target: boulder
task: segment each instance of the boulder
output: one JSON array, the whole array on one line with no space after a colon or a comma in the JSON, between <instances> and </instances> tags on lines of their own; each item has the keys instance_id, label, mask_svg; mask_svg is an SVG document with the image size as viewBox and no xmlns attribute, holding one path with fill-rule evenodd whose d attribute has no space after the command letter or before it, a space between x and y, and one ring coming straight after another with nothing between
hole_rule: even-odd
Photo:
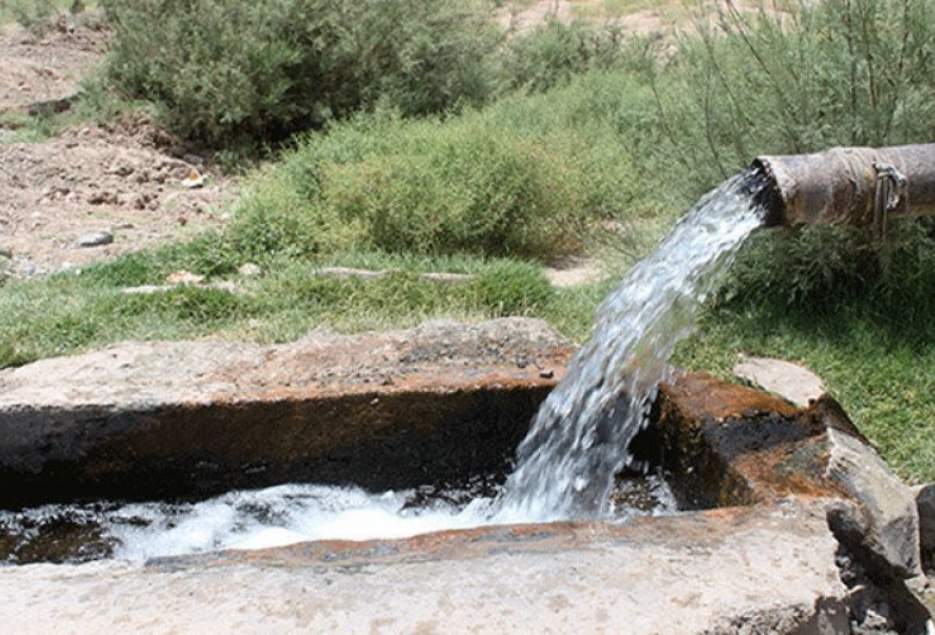
<instances>
[{"instance_id":1,"label":"boulder","mask_svg":"<svg viewBox=\"0 0 935 635\"><path fill-rule=\"evenodd\" d=\"M924 561L931 567L931 563L935 560L935 482L916 487L916 503L919 519L920 541L920 547Z\"/></svg>"},{"instance_id":2,"label":"boulder","mask_svg":"<svg viewBox=\"0 0 935 635\"><path fill-rule=\"evenodd\" d=\"M873 448L859 438L830 426L827 432L829 455L825 476L846 495L859 503L864 527L859 536L859 543L853 547L868 550L899 577L912 578L922 573L919 540L919 517L913 490L892 473Z\"/></svg>"},{"instance_id":3,"label":"boulder","mask_svg":"<svg viewBox=\"0 0 935 635\"><path fill-rule=\"evenodd\" d=\"M670 481L683 509L770 503L792 496L821 497L834 502L828 510L835 529L850 548L863 551L866 557L874 560L877 569L902 579L919 575L919 519L913 492L889 468L835 400L826 394L804 409L797 409L784 400L752 389L726 383L703 373L683 375L661 390L656 412L660 437L656 443L659 455L653 458L671 473Z\"/></svg>"},{"instance_id":4,"label":"boulder","mask_svg":"<svg viewBox=\"0 0 935 635\"><path fill-rule=\"evenodd\" d=\"M780 396L801 407L807 407L812 400L816 400L826 392L822 380L807 368L784 360L744 356L732 371L736 376L764 389Z\"/></svg>"}]
</instances>

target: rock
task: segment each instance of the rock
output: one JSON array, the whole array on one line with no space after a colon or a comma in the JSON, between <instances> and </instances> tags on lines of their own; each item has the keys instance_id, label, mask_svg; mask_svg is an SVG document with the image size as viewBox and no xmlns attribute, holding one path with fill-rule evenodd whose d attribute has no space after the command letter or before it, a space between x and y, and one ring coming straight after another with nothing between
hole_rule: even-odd
<instances>
[{"instance_id":1,"label":"rock","mask_svg":"<svg viewBox=\"0 0 935 635\"><path fill-rule=\"evenodd\" d=\"M859 504L864 518L849 521L850 527L862 525L858 548L866 549L891 567L894 574L903 578L910 578L921 574L919 535L919 517L913 490L892 473L876 452L859 438L833 427L828 427L829 454L826 478Z\"/></svg>"},{"instance_id":2,"label":"rock","mask_svg":"<svg viewBox=\"0 0 935 635\"><path fill-rule=\"evenodd\" d=\"M391 272L385 271L377 271L367 270L345 267L325 267L315 270L314 274L320 276L333 277L341 279L357 278L366 280L371 279L377 279L387 276Z\"/></svg>"},{"instance_id":3,"label":"rock","mask_svg":"<svg viewBox=\"0 0 935 635\"><path fill-rule=\"evenodd\" d=\"M205 277L201 275L191 273L187 271L181 270L169 274L166 278L166 284L175 286L178 285L191 284L195 285L200 284L204 281Z\"/></svg>"},{"instance_id":4,"label":"rock","mask_svg":"<svg viewBox=\"0 0 935 635\"><path fill-rule=\"evenodd\" d=\"M262 275L263 271L261 267L253 263L245 263L238 268L238 275L245 277L256 277Z\"/></svg>"},{"instance_id":5,"label":"rock","mask_svg":"<svg viewBox=\"0 0 935 635\"><path fill-rule=\"evenodd\" d=\"M148 295L169 292L188 283L177 283L161 285L145 285L123 288L120 292L126 295ZM233 282L227 281L218 281L205 284L199 283L190 283L188 286L204 289L211 289L223 291L233 294L238 294L244 292L241 288Z\"/></svg>"},{"instance_id":6,"label":"rock","mask_svg":"<svg viewBox=\"0 0 935 635\"><path fill-rule=\"evenodd\" d=\"M787 361L776 359L752 357L743 357L741 362L734 367L733 372L736 376L768 391L779 395L793 403L802 407L808 406L810 401L818 399L825 392L825 388L820 378L809 370L799 365Z\"/></svg>"},{"instance_id":7,"label":"rock","mask_svg":"<svg viewBox=\"0 0 935 635\"><path fill-rule=\"evenodd\" d=\"M92 205L102 205L106 204L111 205L119 205L120 201L119 196L113 192L103 191L105 192L99 192L92 195L88 198L88 203Z\"/></svg>"},{"instance_id":8,"label":"rock","mask_svg":"<svg viewBox=\"0 0 935 635\"><path fill-rule=\"evenodd\" d=\"M12 259L13 257L13 253L11 250L4 248L0 248L0 258L7 259Z\"/></svg>"},{"instance_id":9,"label":"rock","mask_svg":"<svg viewBox=\"0 0 935 635\"><path fill-rule=\"evenodd\" d=\"M0 480L0 506L84 497L145 497L216 494L238 487L258 487L291 481L358 484L363 487L389 489L424 484L428 474L439 479L500 470L523 436L538 405L557 380L540 378L538 367L557 368L557 378L573 350L541 320L498 319L470 326L450 322L430 323L416 329L346 336L315 332L293 344L268 346L211 341L126 343L81 356L50 359L0 372ZM515 367L518 355L531 360L527 369ZM248 473L258 466L268 467L260 474Z\"/></svg>"},{"instance_id":10,"label":"rock","mask_svg":"<svg viewBox=\"0 0 935 635\"><path fill-rule=\"evenodd\" d=\"M730 384L701 373L681 376L674 384L661 387L658 408L660 439L642 443L661 455L635 458L661 464L672 475L668 480L683 507L701 507L760 504L779 501L791 495L818 496L842 502L828 509L837 533L848 546L875 560L874 567L895 577L908 578L919 574L918 514L912 490L895 476L846 415L841 406L826 394L806 409L796 409L786 401L759 391Z\"/></svg>"},{"instance_id":11,"label":"rock","mask_svg":"<svg viewBox=\"0 0 935 635\"><path fill-rule=\"evenodd\" d=\"M195 189L203 187L206 180L204 175L198 172L198 170L191 168L188 176L180 181L182 186L188 189Z\"/></svg>"},{"instance_id":12,"label":"rock","mask_svg":"<svg viewBox=\"0 0 935 635\"><path fill-rule=\"evenodd\" d=\"M113 234L108 231L100 231L96 232L93 232L82 235L77 241L76 246L80 248L88 248L106 245L113 243L114 239Z\"/></svg>"},{"instance_id":13,"label":"rock","mask_svg":"<svg viewBox=\"0 0 935 635\"><path fill-rule=\"evenodd\" d=\"M255 552L237 552L155 560L144 566L115 561L82 565L0 567L0 620L9 632L231 632L378 632L444 633L611 633L699 635L777 634L839 635L850 634L846 608L848 591L839 578L835 560L836 543L829 533L820 506L788 505L780 509L732 509L642 520L626 524L587 522L489 527L439 533L400 540L306 543Z\"/></svg>"},{"instance_id":14,"label":"rock","mask_svg":"<svg viewBox=\"0 0 935 635\"><path fill-rule=\"evenodd\" d=\"M919 517L920 543L920 548L924 559L928 561L929 567L935 560L935 483L930 483L916 488L916 504Z\"/></svg>"},{"instance_id":15,"label":"rock","mask_svg":"<svg viewBox=\"0 0 935 635\"><path fill-rule=\"evenodd\" d=\"M314 275L326 277L332 277L342 279L349 279L353 278L365 280L379 279L400 272L400 270L391 269L387 270L369 270L344 267L323 267L314 271ZM417 275L421 280L443 284L459 284L471 281L475 276L468 274L463 274L443 272L428 272Z\"/></svg>"}]
</instances>

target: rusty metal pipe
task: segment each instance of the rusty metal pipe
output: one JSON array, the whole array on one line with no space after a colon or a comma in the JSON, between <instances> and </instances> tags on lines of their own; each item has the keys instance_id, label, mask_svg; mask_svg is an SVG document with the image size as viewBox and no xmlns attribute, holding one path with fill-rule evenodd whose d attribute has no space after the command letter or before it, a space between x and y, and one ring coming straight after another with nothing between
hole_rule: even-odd
<instances>
[{"instance_id":1,"label":"rusty metal pipe","mask_svg":"<svg viewBox=\"0 0 935 635\"><path fill-rule=\"evenodd\" d=\"M841 147L814 154L756 157L752 166L767 176L771 184L765 195L768 212L767 224L790 226L805 224L848 224L858 226L880 224L885 227L886 219L911 216L935 215L935 143L881 148Z\"/></svg>"}]
</instances>

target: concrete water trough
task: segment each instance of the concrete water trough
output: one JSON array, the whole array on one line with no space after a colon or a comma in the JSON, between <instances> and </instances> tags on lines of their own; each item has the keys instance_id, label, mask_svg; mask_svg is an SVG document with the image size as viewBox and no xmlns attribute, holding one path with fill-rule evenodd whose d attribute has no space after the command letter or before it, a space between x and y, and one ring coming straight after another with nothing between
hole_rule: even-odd
<instances>
[{"instance_id":1,"label":"concrete water trough","mask_svg":"<svg viewBox=\"0 0 935 635\"><path fill-rule=\"evenodd\" d=\"M928 615L904 582L920 574L918 514L912 491L893 476L836 402L826 396L801 409L774 395L699 374L681 374L661 389L649 426L631 448L644 463L665 476L681 511L662 517L491 526L435 532L397 540L325 540L259 550L229 550L130 562L108 559L81 564L0 565L0 621L9 632L232 632L424 632L843 633L880 623L893 632L924 632ZM439 322L408 331L348 336L318 333L290 345L264 346L212 342L120 344L97 352L0 371L0 505L8 510L51 503L99 500L200 499L237 488L255 488L290 482L349 483L374 491L439 484L478 474L503 474L538 405L561 377L574 348L541 321L509 318L470 326Z\"/></svg>"}]
</instances>

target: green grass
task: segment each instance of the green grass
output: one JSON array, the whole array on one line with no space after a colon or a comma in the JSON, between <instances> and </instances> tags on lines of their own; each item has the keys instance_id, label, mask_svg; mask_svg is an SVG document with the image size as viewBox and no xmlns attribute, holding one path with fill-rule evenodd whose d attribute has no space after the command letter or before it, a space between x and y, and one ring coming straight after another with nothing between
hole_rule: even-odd
<instances>
[{"instance_id":1,"label":"green grass","mask_svg":"<svg viewBox=\"0 0 935 635\"><path fill-rule=\"evenodd\" d=\"M345 332L413 326L427 319L448 318L472 321L511 315L547 317L568 335L580 336L590 323L593 307L606 290L599 285L570 290L553 290L537 266L511 260L462 257L437 259L386 257L379 254L357 254L315 262L284 257L265 262L267 273L257 278L235 279L243 293L188 286L150 295L128 295L120 292L123 287L162 281L164 271L203 247L198 246L125 257L115 262L89 268L78 274L60 274L41 281L7 283L0 294L0 366L16 365L44 357L73 353L128 339L183 339L209 336L265 342L290 341L317 327L326 326ZM391 275L376 280L340 279L313 275L316 267L335 264L397 270ZM474 274L473 280L459 284L441 284L420 279L418 272L446 270Z\"/></svg>"}]
</instances>

